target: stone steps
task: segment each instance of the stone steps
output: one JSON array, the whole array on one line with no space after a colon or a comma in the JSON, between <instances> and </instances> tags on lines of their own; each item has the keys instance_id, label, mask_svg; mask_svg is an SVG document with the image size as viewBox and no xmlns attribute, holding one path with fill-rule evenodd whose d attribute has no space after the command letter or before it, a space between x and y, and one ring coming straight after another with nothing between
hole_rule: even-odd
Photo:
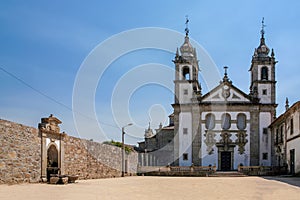
<instances>
[{"instance_id":1,"label":"stone steps","mask_svg":"<svg viewBox=\"0 0 300 200\"><path fill-rule=\"evenodd\" d=\"M244 177L248 176L240 172L236 171L218 171L210 175L208 176L210 177Z\"/></svg>"}]
</instances>

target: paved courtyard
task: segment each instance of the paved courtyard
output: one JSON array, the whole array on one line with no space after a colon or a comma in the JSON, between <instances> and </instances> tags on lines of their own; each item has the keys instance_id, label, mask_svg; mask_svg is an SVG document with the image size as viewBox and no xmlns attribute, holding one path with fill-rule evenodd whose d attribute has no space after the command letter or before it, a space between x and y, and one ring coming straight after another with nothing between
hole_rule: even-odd
<instances>
[{"instance_id":1,"label":"paved courtyard","mask_svg":"<svg viewBox=\"0 0 300 200\"><path fill-rule=\"evenodd\" d=\"M56 199L71 200L79 200L128 199L132 200L137 199L141 200L156 199L166 200L187 199L252 199L293 200L300 200L300 178L271 178L249 177L227 177L223 178L215 177L127 177L125 178L104 179L92 180L85 180L79 181L75 184L63 185L35 184L10 185L0 185L0 200L17 200L21 199L40 200Z\"/></svg>"}]
</instances>

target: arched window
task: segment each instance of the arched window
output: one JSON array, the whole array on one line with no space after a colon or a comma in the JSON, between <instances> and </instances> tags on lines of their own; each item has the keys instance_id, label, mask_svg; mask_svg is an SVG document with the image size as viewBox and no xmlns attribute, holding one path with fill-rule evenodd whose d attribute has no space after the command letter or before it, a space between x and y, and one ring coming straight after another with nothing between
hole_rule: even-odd
<instances>
[{"instance_id":1,"label":"arched window","mask_svg":"<svg viewBox=\"0 0 300 200\"><path fill-rule=\"evenodd\" d=\"M182 75L185 80L190 80L190 70L188 66L185 66L182 70Z\"/></svg>"},{"instance_id":2,"label":"arched window","mask_svg":"<svg viewBox=\"0 0 300 200\"><path fill-rule=\"evenodd\" d=\"M244 130L246 127L246 115L242 113L239 113L237 116L237 128L240 130Z\"/></svg>"},{"instance_id":3,"label":"arched window","mask_svg":"<svg viewBox=\"0 0 300 200\"><path fill-rule=\"evenodd\" d=\"M210 113L206 115L206 119L205 124L206 129L210 130L214 129L215 125L215 116L212 114Z\"/></svg>"},{"instance_id":4,"label":"arched window","mask_svg":"<svg viewBox=\"0 0 300 200\"><path fill-rule=\"evenodd\" d=\"M261 80L268 80L268 68L265 66L261 68Z\"/></svg>"},{"instance_id":5,"label":"arched window","mask_svg":"<svg viewBox=\"0 0 300 200\"><path fill-rule=\"evenodd\" d=\"M231 117L228 113L224 113L222 116L221 121L222 124L221 125L223 130L228 130L231 126Z\"/></svg>"}]
</instances>

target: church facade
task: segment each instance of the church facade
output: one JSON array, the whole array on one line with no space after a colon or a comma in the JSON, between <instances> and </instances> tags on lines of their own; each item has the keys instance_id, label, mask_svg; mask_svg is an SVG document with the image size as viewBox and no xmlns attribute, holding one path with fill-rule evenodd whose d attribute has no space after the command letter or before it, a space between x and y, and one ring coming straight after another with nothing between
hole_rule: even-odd
<instances>
[{"instance_id":1,"label":"church facade","mask_svg":"<svg viewBox=\"0 0 300 200\"><path fill-rule=\"evenodd\" d=\"M191 44L189 40L189 35L187 30L183 45L180 48L180 52L177 50L174 62L176 70L175 79L175 101L173 105L174 111L174 165L181 166L216 166L218 170L230 170L237 169L239 165L246 166L255 166L259 165L266 166L271 166L271 145L272 139L268 127L274 119L276 115L276 90L275 67L276 63L273 48L271 52L265 43L264 32L262 28L260 43L259 47L255 50L249 72L251 73L250 90L248 94L242 91L232 83L228 76L226 66L224 76L219 85L207 93L202 96L201 85L198 79L199 68L196 51Z\"/></svg>"},{"instance_id":2,"label":"church facade","mask_svg":"<svg viewBox=\"0 0 300 200\"><path fill-rule=\"evenodd\" d=\"M250 90L247 94L235 86L229 78L227 71L227 67L225 67L224 77L220 81L219 85L207 93L202 95L201 84L198 79L199 70L199 66L198 62L196 49L192 46L189 40L189 32L187 28L183 44L177 52L174 60L175 68L175 88L174 92L176 101L172 104L174 111L172 115L172 124L169 124L169 131L172 130L173 140L164 145L172 146L172 150L167 154L173 156L172 163L161 163L161 165L166 165L171 164L175 166L216 166L218 170L233 170L238 168L238 166L270 166L273 152L272 147L273 138L268 128L276 116L276 87L275 66L277 62L275 59L274 51L269 49L265 42L264 31L264 24L261 31L260 45L255 50L252 58L250 70L251 78L249 85ZM147 147L147 141L154 141L154 136L145 136L145 141L143 143L142 153ZM162 160L159 154L155 154L156 160ZM152 148L153 155L157 149ZM154 142L151 147L155 146Z\"/></svg>"}]
</instances>

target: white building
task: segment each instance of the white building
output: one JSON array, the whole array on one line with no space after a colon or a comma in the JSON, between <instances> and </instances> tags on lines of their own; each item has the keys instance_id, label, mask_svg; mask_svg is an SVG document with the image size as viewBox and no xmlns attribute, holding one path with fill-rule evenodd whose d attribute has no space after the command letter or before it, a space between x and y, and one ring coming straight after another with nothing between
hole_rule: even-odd
<instances>
[{"instance_id":1,"label":"white building","mask_svg":"<svg viewBox=\"0 0 300 200\"><path fill-rule=\"evenodd\" d=\"M249 93L246 93L234 86L228 75L226 66L223 79L218 86L202 96L201 84L198 80L199 67L197 57L196 49L194 49L189 40L188 29L186 32L183 45L177 50L174 62L176 70L175 79L175 101L172 105L174 109L174 165L181 166L203 166L216 165L218 170L232 170L237 169L238 165L251 166L263 165L266 166L271 166L271 135L267 128L274 119L276 106L275 94L276 90L275 67L276 63L273 48L271 52L265 43L264 31L262 28L260 43L257 49L255 49L250 69L251 76ZM245 73L248 69L245 67L240 70Z\"/></svg>"},{"instance_id":2,"label":"white building","mask_svg":"<svg viewBox=\"0 0 300 200\"><path fill-rule=\"evenodd\" d=\"M273 151L272 161L273 165L278 166L288 166L288 172L292 174L300 173L300 101L297 102L289 108L287 100L286 107L286 112L281 115L275 120L273 122L270 126L273 138L273 141L275 145Z\"/></svg>"}]
</instances>

